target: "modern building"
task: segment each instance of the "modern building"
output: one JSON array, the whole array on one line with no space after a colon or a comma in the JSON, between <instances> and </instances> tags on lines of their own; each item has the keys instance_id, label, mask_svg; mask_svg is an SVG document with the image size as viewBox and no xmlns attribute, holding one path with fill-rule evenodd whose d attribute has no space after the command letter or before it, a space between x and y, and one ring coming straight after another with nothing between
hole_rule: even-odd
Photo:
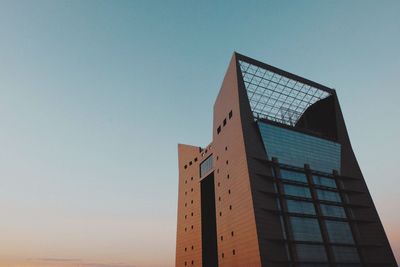
<instances>
[{"instance_id":1,"label":"modern building","mask_svg":"<svg viewBox=\"0 0 400 267\"><path fill-rule=\"evenodd\" d=\"M176 267L199 266L207 267L312 266L397 266L394 256L350 143L343 117L335 90L234 52L214 107L213 120L213 141L205 148L188 145L178 145L179 161L179 187L176 260Z\"/></svg>"}]
</instances>

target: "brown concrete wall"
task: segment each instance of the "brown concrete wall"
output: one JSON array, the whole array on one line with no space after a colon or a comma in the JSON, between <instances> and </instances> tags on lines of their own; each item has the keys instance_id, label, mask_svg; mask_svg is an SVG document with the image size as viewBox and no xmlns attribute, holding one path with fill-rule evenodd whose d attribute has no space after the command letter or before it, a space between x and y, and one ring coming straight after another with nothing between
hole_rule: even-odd
<instances>
[{"instance_id":1,"label":"brown concrete wall","mask_svg":"<svg viewBox=\"0 0 400 267\"><path fill-rule=\"evenodd\" d=\"M213 137L215 178L217 231L218 241L219 266L240 267L253 267L261 266L255 219L249 175L240 114L240 108L237 79L236 56L234 55L230 63L218 96L214 105ZM221 130L219 134L216 132L219 126ZM231 111L232 117L228 118Z\"/></svg>"},{"instance_id":2,"label":"brown concrete wall","mask_svg":"<svg viewBox=\"0 0 400 267\"><path fill-rule=\"evenodd\" d=\"M176 267L195 266L202 266L201 229L200 182L200 177L199 164L211 154L211 148L209 147L202 151L197 147L188 145L178 144L179 170L179 182L178 201L177 224L176 258Z\"/></svg>"}]
</instances>

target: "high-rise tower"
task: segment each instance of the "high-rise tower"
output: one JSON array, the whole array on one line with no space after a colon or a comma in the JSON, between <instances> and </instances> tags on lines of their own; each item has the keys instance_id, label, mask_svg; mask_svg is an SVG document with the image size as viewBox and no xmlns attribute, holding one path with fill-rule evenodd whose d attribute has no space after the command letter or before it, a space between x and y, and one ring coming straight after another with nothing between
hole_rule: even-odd
<instances>
[{"instance_id":1,"label":"high-rise tower","mask_svg":"<svg viewBox=\"0 0 400 267\"><path fill-rule=\"evenodd\" d=\"M214 106L213 137L211 144L204 148L179 144L179 187L176 267L195 266L211 267L308 266L397 266L393 253L351 146L335 90L239 54L234 53Z\"/></svg>"}]
</instances>

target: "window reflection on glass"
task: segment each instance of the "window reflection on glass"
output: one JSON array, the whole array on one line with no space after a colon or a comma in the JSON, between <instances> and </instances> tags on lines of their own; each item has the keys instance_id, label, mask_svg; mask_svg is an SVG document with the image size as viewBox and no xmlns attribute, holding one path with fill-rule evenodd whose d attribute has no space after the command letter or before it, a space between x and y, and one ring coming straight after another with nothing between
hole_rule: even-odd
<instances>
[{"instance_id":1,"label":"window reflection on glass","mask_svg":"<svg viewBox=\"0 0 400 267\"><path fill-rule=\"evenodd\" d=\"M301 186L292 185L286 184L284 184L284 191L286 195L301 197L307 198L311 198L311 194L309 188Z\"/></svg>"},{"instance_id":2,"label":"window reflection on glass","mask_svg":"<svg viewBox=\"0 0 400 267\"><path fill-rule=\"evenodd\" d=\"M292 213L297 213L314 215L316 214L314 206L314 204L310 202L294 200L287 200L288 211Z\"/></svg>"},{"instance_id":3,"label":"window reflection on glass","mask_svg":"<svg viewBox=\"0 0 400 267\"><path fill-rule=\"evenodd\" d=\"M319 225L317 219L311 218L294 217L290 217L290 219L292 230L293 237L295 241L313 241L322 242L322 238Z\"/></svg>"},{"instance_id":4,"label":"window reflection on glass","mask_svg":"<svg viewBox=\"0 0 400 267\"><path fill-rule=\"evenodd\" d=\"M338 243L353 244L354 242L352 235L352 233L349 225L348 222L332 221L327 220L325 223L327 228L328 234L330 241L334 243Z\"/></svg>"},{"instance_id":5,"label":"window reflection on glass","mask_svg":"<svg viewBox=\"0 0 400 267\"><path fill-rule=\"evenodd\" d=\"M346 214L344 208L342 207L331 205L321 204L320 206L322 213L322 215L326 216L342 218L346 218Z\"/></svg>"},{"instance_id":6,"label":"window reflection on glass","mask_svg":"<svg viewBox=\"0 0 400 267\"><path fill-rule=\"evenodd\" d=\"M336 192L324 190L318 189L316 190L317 194L317 198L321 200L331 201L334 202L339 202L340 204L341 200L340 195Z\"/></svg>"},{"instance_id":7,"label":"window reflection on glass","mask_svg":"<svg viewBox=\"0 0 400 267\"><path fill-rule=\"evenodd\" d=\"M269 159L276 156L280 163L303 168L305 164L309 164L312 169L327 173L332 173L333 170L340 172L341 145L338 143L306 134L258 121L258 123L262 139Z\"/></svg>"},{"instance_id":8,"label":"window reflection on glass","mask_svg":"<svg viewBox=\"0 0 400 267\"><path fill-rule=\"evenodd\" d=\"M314 184L324 186L333 188L337 188L336 183L334 179L321 176L315 175L313 175L313 180Z\"/></svg>"},{"instance_id":9,"label":"window reflection on glass","mask_svg":"<svg viewBox=\"0 0 400 267\"><path fill-rule=\"evenodd\" d=\"M281 176L281 178L284 179L298 182L307 183L307 178L305 174L305 173L298 172L282 169L280 170Z\"/></svg>"}]
</instances>

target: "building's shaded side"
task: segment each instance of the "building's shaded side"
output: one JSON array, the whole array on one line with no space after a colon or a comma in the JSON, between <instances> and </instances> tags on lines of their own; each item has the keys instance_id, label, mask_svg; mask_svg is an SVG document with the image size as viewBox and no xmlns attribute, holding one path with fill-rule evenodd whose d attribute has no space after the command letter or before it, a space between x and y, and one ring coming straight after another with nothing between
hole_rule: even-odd
<instances>
[{"instance_id":1,"label":"building's shaded side","mask_svg":"<svg viewBox=\"0 0 400 267\"><path fill-rule=\"evenodd\" d=\"M237 61L239 94L241 98L241 116L250 176L260 250L263 266L287 266L291 264L313 266L397 266L394 256L353 152L335 91L318 84L241 55L236 55ZM299 106L304 105L301 113L290 105L297 102ZM247 74L245 68L250 65L255 68ZM273 114L263 114L265 108ZM241 62L248 64L244 68ZM302 89L308 86L310 91ZM305 91L305 96L298 96ZM288 114L289 107L293 113ZM264 96L256 96L261 92Z\"/></svg>"}]
</instances>

